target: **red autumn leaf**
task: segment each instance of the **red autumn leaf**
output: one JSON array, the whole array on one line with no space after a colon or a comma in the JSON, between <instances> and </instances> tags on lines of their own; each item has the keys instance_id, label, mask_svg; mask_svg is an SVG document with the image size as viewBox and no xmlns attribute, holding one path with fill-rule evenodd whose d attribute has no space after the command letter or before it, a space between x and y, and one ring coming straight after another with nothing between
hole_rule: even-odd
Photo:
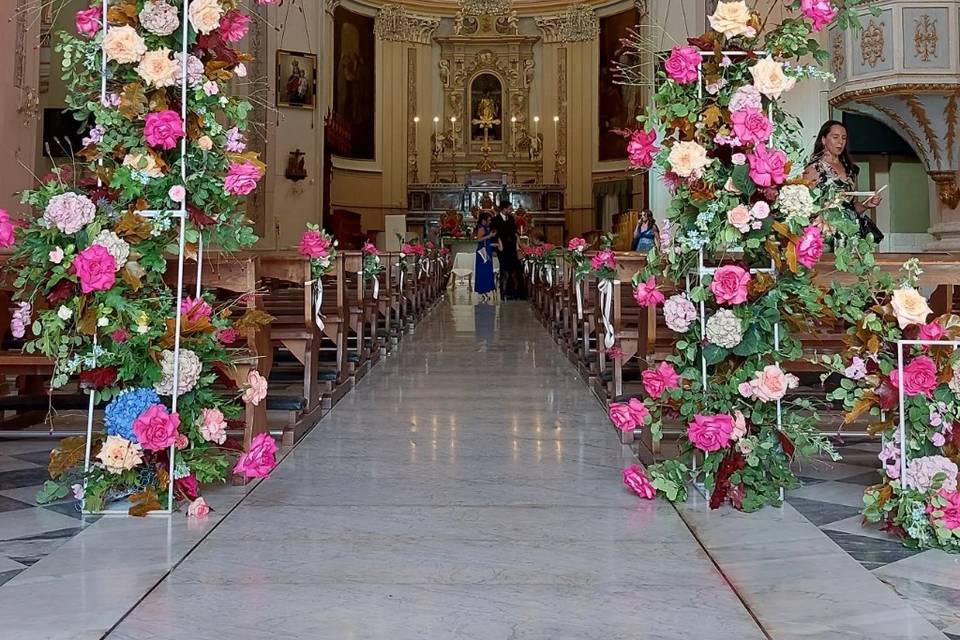
<instances>
[{"instance_id":1,"label":"red autumn leaf","mask_svg":"<svg viewBox=\"0 0 960 640\"><path fill-rule=\"evenodd\" d=\"M730 478L732 474L746 467L747 463L743 455L734 450L730 450L719 466L717 473L715 486L710 498L710 509L718 509L726 500L731 489Z\"/></svg>"},{"instance_id":2,"label":"red autumn leaf","mask_svg":"<svg viewBox=\"0 0 960 640\"><path fill-rule=\"evenodd\" d=\"M789 438L782 432L778 432L778 437L782 448L787 457L791 459L793 458L795 451L795 446Z\"/></svg>"}]
</instances>

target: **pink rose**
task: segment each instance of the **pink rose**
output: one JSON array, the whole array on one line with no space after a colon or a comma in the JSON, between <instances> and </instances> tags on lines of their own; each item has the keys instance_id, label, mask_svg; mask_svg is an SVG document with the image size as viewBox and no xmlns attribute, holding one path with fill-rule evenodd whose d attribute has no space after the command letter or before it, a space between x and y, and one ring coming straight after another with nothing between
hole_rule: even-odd
<instances>
[{"instance_id":1,"label":"pink rose","mask_svg":"<svg viewBox=\"0 0 960 640\"><path fill-rule=\"evenodd\" d=\"M183 185L175 185L169 189L168 193L168 197L174 202L183 203L186 197L186 191Z\"/></svg>"},{"instance_id":2,"label":"pink rose","mask_svg":"<svg viewBox=\"0 0 960 640\"><path fill-rule=\"evenodd\" d=\"M749 232L751 224L752 218L750 210L746 205L740 204L727 212L727 223L742 233Z\"/></svg>"},{"instance_id":3,"label":"pink rose","mask_svg":"<svg viewBox=\"0 0 960 640\"><path fill-rule=\"evenodd\" d=\"M223 345L232 345L236 341L240 334L238 330L232 327L222 329L217 332L217 338Z\"/></svg>"},{"instance_id":4,"label":"pink rose","mask_svg":"<svg viewBox=\"0 0 960 640\"><path fill-rule=\"evenodd\" d=\"M645 391L652 398L659 400L665 391L678 388L679 386L680 377L672 365L667 362L661 362L659 366L654 370L648 369L642 372L642 380Z\"/></svg>"},{"instance_id":5,"label":"pink rose","mask_svg":"<svg viewBox=\"0 0 960 640\"><path fill-rule=\"evenodd\" d=\"M904 391L906 395L911 396L923 394L929 398L938 385L936 365L932 359L927 356L918 356L909 362L904 368ZM900 385L898 369L894 369L890 374L890 381L895 388L899 389Z\"/></svg>"},{"instance_id":6,"label":"pink rose","mask_svg":"<svg viewBox=\"0 0 960 640\"><path fill-rule=\"evenodd\" d=\"M328 256L331 243L329 239L325 237L322 232L314 230L308 230L303 235L299 247L299 252L301 256L312 258L324 258ZM408 249L410 245L405 245ZM409 253L409 251L404 251L404 253Z\"/></svg>"},{"instance_id":7,"label":"pink rose","mask_svg":"<svg viewBox=\"0 0 960 640\"><path fill-rule=\"evenodd\" d=\"M745 417L739 409L734 412L734 421L733 419L734 428L731 437L732 441L737 441L745 436L747 432L746 421Z\"/></svg>"},{"instance_id":8,"label":"pink rose","mask_svg":"<svg viewBox=\"0 0 960 640\"><path fill-rule=\"evenodd\" d=\"M184 137L185 133L182 120L177 112L169 110L148 113L145 118L144 135L148 144L153 147L158 147L168 151L175 148L179 140Z\"/></svg>"},{"instance_id":9,"label":"pink rose","mask_svg":"<svg viewBox=\"0 0 960 640\"><path fill-rule=\"evenodd\" d=\"M640 466L635 464L623 469L623 483L630 489L640 497L650 500L654 499L656 494L656 490L653 486Z\"/></svg>"},{"instance_id":10,"label":"pink rose","mask_svg":"<svg viewBox=\"0 0 960 640\"><path fill-rule=\"evenodd\" d=\"M657 288L655 277L651 276L646 282L639 282L634 290L633 296L638 305L642 307L649 307L656 306L663 303L665 299L664 295Z\"/></svg>"},{"instance_id":11,"label":"pink rose","mask_svg":"<svg viewBox=\"0 0 960 640\"><path fill-rule=\"evenodd\" d=\"M637 428L641 427L645 424L646 418L650 416L650 413L643 401L637 398L631 398L627 404L627 407L636 423Z\"/></svg>"},{"instance_id":12,"label":"pink rose","mask_svg":"<svg viewBox=\"0 0 960 640\"><path fill-rule=\"evenodd\" d=\"M0 248L9 248L15 244L15 228L9 217L8 212L4 209L0 209Z\"/></svg>"},{"instance_id":13,"label":"pink rose","mask_svg":"<svg viewBox=\"0 0 960 640\"><path fill-rule=\"evenodd\" d=\"M946 332L940 323L936 320L921 326L919 332L919 340L925 340L936 341L944 339Z\"/></svg>"},{"instance_id":14,"label":"pink rose","mask_svg":"<svg viewBox=\"0 0 960 640\"><path fill-rule=\"evenodd\" d=\"M193 298L188 296L181 301L181 314L190 321L195 323L205 318L208 319L212 317L213 311L211 305L201 298Z\"/></svg>"},{"instance_id":15,"label":"pink rose","mask_svg":"<svg viewBox=\"0 0 960 640\"><path fill-rule=\"evenodd\" d=\"M808 269L814 267L821 257L824 249L824 244L821 229L813 224L804 229L804 231L796 250L797 262Z\"/></svg>"},{"instance_id":16,"label":"pink rose","mask_svg":"<svg viewBox=\"0 0 960 640\"><path fill-rule=\"evenodd\" d=\"M751 280L750 274L740 266L734 265L726 265L717 269L710 285L710 289L719 304L725 304L734 305L741 304L747 300L748 293L747 288Z\"/></svg>"},{"instance_id":17,"label":"pink rose","mask_svg":"<svg viewBox=\"0 0 960 640\"><path fill-rule=\"evenodd\" d=\"M116 261L107 249L101 245L95 244L85 249L74 258L72 265L81 285L81 289L84 294L108 290L114 286L116 279Z\"/></svg>"},{"instance_id":18,"label":"pink rose","mask_svg":"<svg viewBox=\"0 0 960 640\"><path fill-rule=\"evenodd\" d=\"M709 453L717 451L727 446L731 439L734 429L733 418L728 415L715 415L707 416L696 414L692 422L688 423L688 430L687 434L690 441L694 446L703 451Z\"/></svg>"},{"instance_id":19,"label":"pink rose","mask_svg":"<svg viewBox=\"0 0 960 640\"><path fill-rule=\"evenodd\" d=\"M195 475L191 473L181 478L176 479L174 483L174 489L175 497L189 500L193 500L197 498L199 494L199 484Z\"/></svg>"},{"instance_id":20,"label":"pink rose","mask_svg":"<svg viewBox=\"0 0 960 640\"><path fill-rule=\"evenodd\" d=\"M207 517L211 510L209 506L206 503L203 497L199 497L189 504L187 515L189 517L200 519Z\"/></svg>"},{"instance_id":21,"label":"pink rose","mask_svg":"<svg viewBox=\"0 0 960 640\"><path fill-rule=\"evenodd\" d=\"M262 175L261 171L258 166L251 162L246 161L241 163L233 162L229 164L227 176L224 181L224 189L227 194L238 196L245 196L252 192L257 186L257 182L261 179Z\"/></svg>"},{"instance_id":22,"label":"pink rose","mask_svg":"<svg viewBox=\"0 0 960 640\"><path fill-rule=\"evenodd\" d=\"M627 151L630 163L633 167L640 168L651 168L655 156L660 149L656 145L657 134L656 130L637 130L632 133L627 146Z\"/></svg>"},{"instance_id":23,"label":"pink rose","mask_svg":"<svg viewBox=\"0 0 960 640\"><path fill-rule=\"evenodd\" d=\"M830 25L837 16L837 11L833 6L829 0L801 0L801 10L804 16L812 22L812 27L814 31L820 31L825 27Z\"/></svg>"},{"instance_id":24,"label":"pink rose","mask_svg":"<svg viewBox=\"0 0 960 640\"><path fill-rule=\"evenodd\" d=\"M764 402L771 402L782 399L789 389L798 387L799 380L791 374L786 374L776 365L767 365L761 371L757 372L757 376L751 383L754 398Z\"/></svg>"},{"instance_id":25,"label":"pink rose","mask_svg":"<svg viewBox=\"0 0 960 640\"><path fill-rule=\"evenodd\" d=\"M267 433L261 433L255 437L251 443L249 451L241 455L232 472L248 478L263 478L268 476L270 472L276 465L275 455L278 448L273 438Z\"/></svg>"},{"instance_id":26,"label":"pink rose","mask_svg":"<svg viewBox=\"0 0 960 640\"><path fill-rule=\"evenodd\" d=\"M591 261L591 266L593 270L598 271L604 268L613 269L617 269L617 264L614 252L609 249L603 249L594 256Z\"/></svg>"},{"instance_id":27,"label":"pink rose","mask_svg":"<svg viewBox=\"0 0 960 640\"><path fill-rule=\"evenodd\" d=\"M567 246L568 250L573 251L581 251L585 248L587 244L585 239L579 237L575 237L569 241Z\"/></svg>"},{"instance_id":28,"label":"pink rose","mask_svg":"<svg viewBox=\"0 0 960 640\"><path fill-rule=\"evenodd\" d=\"M201 435L204 440L218 444L223 444L226 440L226 423L224 415L219 409L213 408L206 408L202 410L201 419Z\"/></svg>"},{"instance_id":29,"label":"pink rose","mask_svg":"<svg viewBox=\"0 0 960 640\"><path fill-rule=\"evenodd\" d=\"M99 5L83 10L77 11L75 17L75 24L78 34L90 38L100 31L102 24L102 15L101 8Z\"/></svg>"},{"instance_id":30,"label":"pink rose","mask_svg":"<svg viewBox=\"0 0 960 640\"><path fill-rule=\"evenodd\" d=\"M746 155L750 166L749 176L757 186L766 187L783 184L786 179L786 165L788 161L786 154L778 149L768 149L761 143L756 146L752 152Z\"/></svg>"},{"instance_id":31,"label":"pink rose","mask_svg":"<svg viewBox=\"0 0 960 640\"><path fill-rule=\"evenodd\" d=\"M154 404L149 407L133 421L133 431L142 447L148 450L162 450L168 448L176 442L181 418L175 413L171 415L163 404Z\"/></svg>"},{"instance_id":32,"label":"pink rose","mask_svg":"<svg viewBox=\"0 0 960 640\"><path fill-rule=\"evenodd\" d=\"M738 385L738 391L742 397L749 399L754 399L754 390L753 386L750 381L744 381Z\"/></svg>"},{"instance_id":33,"label":"pink rose","mask_svg":"<svg viewBox=\"0 0 960 640\"><path fill-rule=\"evenodd\" d=\"M232 9L225 14L221 19L219 25L219 31L222 37L226 42L233 43L242 40L246 35L249 27L248 26L251 19L250 16L236 9Z\"/></svg>"},{"instance_id":34,"label":"pink rose","mask_svg":"<svg viewBox=\"0 0 960 640\"><path fill-rule=\"evenodd\" d=\"M698 77L698 70L701 62L701 58L699 50L693 47L687 46L676 46L672 50L670 55L665 64L665 69L669 77L676 82L680 84L689 84L695 82Z\"/></svg>"},{"instance_id":35,"label":"pink rose","mask_svg":"<svg viewBox=\"0 0 960 640\"><path fill-rule=\"evenodd\" d=\"M756 220L762 220L767 218L770 213L770 205L765 201L757 201L751 208L750 211L751 216Z\"/></svg>"},{"instance_id":36,"label":"pink rose","mask_svg":"<svg viewBox=\"0 0 960 640\"><path fill-rule=\"evenodd\" d=\"M626 403L611 403L608 410L608 416L616 428L623 432L633 431L638 426L633 413Z\"/></svg>"},{"instance_id":37,"label":"pink rose","mask_svg":"<svg viewBox=\"0 0 960 640\"><path fill-rule=\"evenodd\" d=\"M368 255L377 256L379 255L379 251L375 245L367 241L362 247L362 252Z\"/></svg>"},{"instance_id":38,"label":"pink rose","mask_svg":"<svg viewBox=\"0 0 960 640\"><path fill-rule=\"evenodd\" d=\"M765 143L769 140L773 130L773 125L761 110L752 107L748 107L742 110L731 112L731 118L734 135L744 143Z\"/></svg>"},{"instance_id":39,"label":"pink rose","mask_svg":"<svg viewBox=\"0 0 960 640\"><path fill-rule=\"evenodd\" d=\"M942 511L943 515L941 521L945 528L952 531L960 528L960 492L941 489L938 493L939 497L946 501L946 505L939 507L929 507L927 512Z\"/></svg>"}]
</instances>

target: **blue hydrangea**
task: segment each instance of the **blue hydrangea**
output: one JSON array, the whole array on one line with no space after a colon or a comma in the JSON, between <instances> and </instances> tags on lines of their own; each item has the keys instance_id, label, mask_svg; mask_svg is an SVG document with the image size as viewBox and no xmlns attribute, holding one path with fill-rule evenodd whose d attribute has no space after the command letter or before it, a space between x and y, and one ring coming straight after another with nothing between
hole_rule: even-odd
<instances>
[{"instance_id":1,"label":"blue hydrangea","mask_svg":"<svg viewBox=\"0 0 960 640\"><path fill-rule=\"evenodd\" d=\"M112 400L105 408L105 422L107 435L115 435L120 436L132 442L138 442L132 428L134 420L144 411L152 405L160 403L160 399L153 388L139 388L125 391Z\"/></svg>"}]
</instances>

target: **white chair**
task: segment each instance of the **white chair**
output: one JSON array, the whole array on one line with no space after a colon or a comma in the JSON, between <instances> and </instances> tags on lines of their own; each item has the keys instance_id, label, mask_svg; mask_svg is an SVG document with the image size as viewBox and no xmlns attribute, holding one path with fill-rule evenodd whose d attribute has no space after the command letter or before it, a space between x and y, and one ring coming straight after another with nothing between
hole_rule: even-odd
<instances>
[{"instance_id":1,"label":"white chair","mask_svg":"<svg viewBox=\"0 0 960 640\"><path fill-rule=\"evenodd\" d=\"M475 253L460 252L455 255L452 271L454 277L452 283L455 291L458 282L467 279L471 292L473 288L472 284L475 265Z\"/></svg>"}]
</instances>

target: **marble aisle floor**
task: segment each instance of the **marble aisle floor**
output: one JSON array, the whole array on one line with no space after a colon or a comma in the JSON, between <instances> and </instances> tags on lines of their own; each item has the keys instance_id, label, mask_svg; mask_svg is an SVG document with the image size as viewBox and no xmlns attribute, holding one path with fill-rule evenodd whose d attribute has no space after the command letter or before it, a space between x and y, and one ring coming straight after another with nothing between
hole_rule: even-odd
<instances>
[{"instance_id":1,"label":"marble aisle floor","mask_svg":"<svg viewBox=\"0 0 960 640\"><path fill-rule=\"evenodd\" d=\"M309 638L472 639L760 639L766 637L668 502L639 500L621 487L621 469L634 459L630 448L619 445L601 409L524 303L494 307L444 305L419 326L394 355L372 372L292 452L270 478L259 485L107 636L113 640Z\"/></svg>"}]
</instances>

